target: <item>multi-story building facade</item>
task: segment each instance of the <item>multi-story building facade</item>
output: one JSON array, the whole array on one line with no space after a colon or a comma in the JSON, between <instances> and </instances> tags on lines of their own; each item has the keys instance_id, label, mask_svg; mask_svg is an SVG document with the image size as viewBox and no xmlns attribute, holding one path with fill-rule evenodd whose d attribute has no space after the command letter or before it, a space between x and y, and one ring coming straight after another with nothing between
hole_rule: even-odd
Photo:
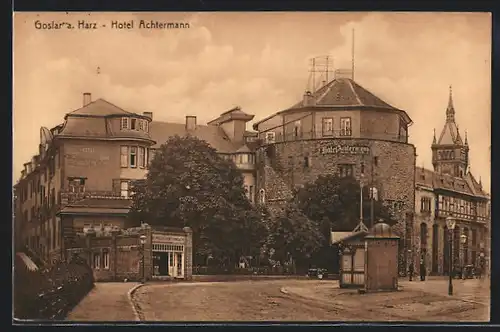
<instances>
[{"instance_id":1,"label":"multi-story building facade","mask_svg":"<svg viewBox=\"0 0 500 332\"><path fill-rule=\"evenodd\" d=\"M471 264L475 264L481 253L489 257L489 227L490 223L489 204L489 197L484 191L481 185L469 171L469 148L467 136L463 140L458 129L455 119L455 112L452 95L450 90L449 102L446 111L446 121L438 140L434 134L432 149L433 170L417 167L415 174L415 208L415 222L414 233L417 257L424 258L428 272L432 274L448 274L450 257L449 248L449 235L446 225L446 218L450 216L456 219L453 241L453 265L457 266ZM467 235L467 240L464 245L460 242L460 235Z\"/></svg>"},{"instance_id":2,"label":"multi-story building facade","mask_svg":"<svg viewBox=\"0 0 500 332\"><path fill-rule=\"evenodd\" d=\"M413 122L405 111L391 106L362 87L350 78L344 76L338 71L336 78L315 92L306 92L302 100L293 106L270 116L253 124L263 144L257 150L257 176L258 200L278 209L292 197L295 188L314 181L320 175L337 173L342 176L353 176L363 185L374 189L379 199L391 207L394 214L400 221L395 229L399 229L402 238L408 241L402 247L411 247L410 237L406 237L405 231L411 223L415 202L414 191L416 147L408 142L408 128ZM365 225L370 225L370 214L363 217Z\"/></svg>"},{"instance_id":3,"label":"multi-story building facade","mask_svg":"<svg viewBox=\"0 0 500 332\"><path fill-rule=\"evenodd\" d=\"M149 162L157 148L172 136L190 134L206 141L226 158L231 158L242 172L249 199L254 202L255 185L254 150L256 133L246 131L245 124L254 117L236 108L224 113L207 125L197 125L195 116L187 116L185 124L153 121L153 115L150 111L142 114L131 113L102 99L92 101L90 93L85 93L82 107L66 115L63 123L51 129L41 128L39 153L24 165L20 180L15 186L16 198L14 204L17 248L27 247L42 260L55 259L65 254L66 250L74 245L77 233L82 232L87 228L103 228L112 229L114 225L124 229L130 227L127 216L131 203L129 199L129 184L131 180L143 179L146 175Z\"/></svg>"}]
</instances>

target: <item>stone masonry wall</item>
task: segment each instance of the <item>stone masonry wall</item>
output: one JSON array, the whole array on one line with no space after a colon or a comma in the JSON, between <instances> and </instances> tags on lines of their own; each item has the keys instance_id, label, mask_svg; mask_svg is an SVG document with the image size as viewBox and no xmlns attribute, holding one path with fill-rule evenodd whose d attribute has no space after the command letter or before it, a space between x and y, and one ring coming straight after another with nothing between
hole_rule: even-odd
<instances>
[{"instance_id":1,"label":"stone masonry wall","mask_svg":"<svg viewBox=\"0 0 500 332\"><path fill-rule=\"evenodd\" d=\"M258 190L265 189L266 201L267 205L271 206L287 200L291 197L293 189L314 181L320 175L332 174L336 173L338 164L352 164L355 178L360 179L361 169L361 163L364 162L364 181L366 185L370 184L373 164L373 184L379 191L380 199L400 202L400 208L397 212L398 220L403 220L405 212L413 212L415 207L414 175L415 167L415 147L409 144L387 141L360 139L312 139L284 142L260 147L257 156L258 177L257 186ZM334 147L338 145L360 145L369 147L371 155L323 153L322 149ZM376 166L371 162L373 157L378 157ZM310 166L305 167L306 157Z\"/></svg>"}]
</instances>

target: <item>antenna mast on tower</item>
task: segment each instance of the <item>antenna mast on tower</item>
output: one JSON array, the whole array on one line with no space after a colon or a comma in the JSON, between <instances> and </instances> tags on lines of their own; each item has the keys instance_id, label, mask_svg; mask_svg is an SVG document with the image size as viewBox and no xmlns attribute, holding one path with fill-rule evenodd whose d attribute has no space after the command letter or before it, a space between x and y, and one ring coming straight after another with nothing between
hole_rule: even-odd
<instances>
[{"instance_id":1,"label":"antenna mast on tower","mask_svg":"<svg viewBox=\"0 0 500 332\"><path fill-rule=\"evenodd\" d=\"M355 67L354 62L354 55L355 45L354 41L355 31L353 27L352 32L352 79L354 82L354 69Z\"/></svg>"},{"instance_id":2,"label":"antenna mast on tower","mask_svg":"<svg viewBox=\"0 0 500 332\"><path fill-rule=\"evenodd\" d=\"M311 60L310 79L309 77L310 83L312 79L312 88L310 85L306 88L313 93L316 91L317 82L319 81L320 88L325 84L329 83L329 74L334 72L334 61L333 57L328 55L324 56L320 56L312 58ZM320 75L316 75L317 72Z\"/></svg>"}]
</instances>

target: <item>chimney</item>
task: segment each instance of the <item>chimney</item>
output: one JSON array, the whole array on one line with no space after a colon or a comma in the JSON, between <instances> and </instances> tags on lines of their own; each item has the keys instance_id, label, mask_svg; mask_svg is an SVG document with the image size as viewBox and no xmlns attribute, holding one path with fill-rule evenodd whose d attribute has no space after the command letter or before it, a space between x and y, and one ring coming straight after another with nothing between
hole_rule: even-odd
<instances>
[{"instance_id":1,"label":"chimney","mask_svg":"<svg viewBox=\"0 0 500 332\"><path fill-rule=\"evenodd\" d=\"M147 117L151 120L153 120L153 112L143 112L143 116Z\"/></svg>"},{"instance_id":2,"label":"chimney","mask_svg":"<svg viewBox=\"0 0 500 332\"><path fill-rule=\"evenodd\" d=\"M89 92L83 94L83 107L85 107L86 106L92 102L91 97L91 93L87 93Z\"/></svg>"},{"instance_id":3,"label":"chimney","mask_svg":"<svg viewBox=\"0 0 500 332\"><path fill-rule=\"evenodd\" d=\"M186 129L190 131L191 130L195 130L196 128L196 116L186 116Z\"/></svg>"},{"instance_id":4,"label":"chimney","mask_svg":"<svg viewBox=\"0 0 500 332\"><path fill-rule=\"evenodd\" d=\"M314 99L312 93L310 91L306 91L306 93L304 95L303 105L306 106L312 106L314 103Z\"/></svg>"}]
</instances>

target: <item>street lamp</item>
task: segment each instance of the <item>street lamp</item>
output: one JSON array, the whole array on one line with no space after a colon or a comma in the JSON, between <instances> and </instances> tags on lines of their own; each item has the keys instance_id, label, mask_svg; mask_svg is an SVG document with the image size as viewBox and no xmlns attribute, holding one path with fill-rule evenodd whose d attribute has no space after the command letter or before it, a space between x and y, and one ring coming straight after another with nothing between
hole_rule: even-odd
<instances>
[{"instance_id":1,"label":"street lamp","mask_svg":"<svg viewBox=\"0 0 500 332\"><path fill-rule=\"evenodd\" d=\"M412 281L412 277L414 272L413 258L412 254L412 250L410 249L408 249L409 263L408 271L409 273L409 281Z\"/></svg>"},{"instance_id":2,"label":"street lamp","mask_svg":"<svg viewBox=\"0 0 500 332\"><path fill-rule=\"evenodd\" d=\"M463 249L462 256L461 265L462 275L462 279L465 279L464 267L465 263L465 253L466 255L465 249L465 245L467 242L467 235L463 234L460 237L460 241L462 245L462 251Z\"/></svg>"},{"instance_id":3,"label":"street lamp","mask_svg":"<svg viewBox=\"0 0 500 332\"><path fill-rule=\"evenodd\" d=\"M146 241L146 237L145 235L141 235L140 237L140 241L142 250L142 283L145 283L145 253L144 249Z\"/></svg>"},{"instance_id":4,"label":"street lamp","mask_svg":"<svg viewBox=\"0 0 500 332\"><path fill-rule=\"evenodd\" d=\"M454 218L450 216L449 215L446 219L446 223L449 233L449 282L448 293L449 295L453 295L452 273L453 247L453 233L456 223L456 222Z\"/></svg>"}]
</instances>

